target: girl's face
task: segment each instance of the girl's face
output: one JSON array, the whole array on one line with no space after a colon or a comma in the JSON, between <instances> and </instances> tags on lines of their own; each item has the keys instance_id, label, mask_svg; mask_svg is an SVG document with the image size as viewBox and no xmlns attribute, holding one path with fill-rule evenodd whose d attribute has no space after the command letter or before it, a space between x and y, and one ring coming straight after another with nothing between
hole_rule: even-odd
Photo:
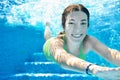
<instances>
[{"instance_id":1,"label":"girl's face","mask_svg":"<svg viewBox=\"0 0 120 80\"><path fill-rule=\"evenodd\" d=\"M80 11L75 11L77 12L73 12L69 13L66 19L65 28L66 38L69 39L77 41L82 41L85 37L87 32L88 24L87 16L84 12Z\"/></svg>"}]
</instances>

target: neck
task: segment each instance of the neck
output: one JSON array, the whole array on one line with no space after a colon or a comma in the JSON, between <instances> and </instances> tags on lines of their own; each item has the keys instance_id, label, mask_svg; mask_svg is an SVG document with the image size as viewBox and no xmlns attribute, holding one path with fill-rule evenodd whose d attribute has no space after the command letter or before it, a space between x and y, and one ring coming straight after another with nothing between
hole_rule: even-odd
<instances>
[{"instance_id":1,"label":"neck","mask_svg":"<svg viewBox=\"0 0 120 80\"><path fill-rule=\"evenodd\" d=\"M69 52L74 55L77 56L79 54L82 41L74 41L66 38L66 45L68 52Z\"/></svg>"}]
</instances>

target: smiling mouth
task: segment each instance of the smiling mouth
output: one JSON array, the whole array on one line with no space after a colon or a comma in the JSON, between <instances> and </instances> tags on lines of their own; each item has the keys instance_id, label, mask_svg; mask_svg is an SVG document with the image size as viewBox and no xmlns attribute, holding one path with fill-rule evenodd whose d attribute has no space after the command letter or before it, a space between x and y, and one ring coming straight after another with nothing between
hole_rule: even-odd
<instances>
[{"instance_id":1,"label":"smiling mouth","mask_svg":"<svg viewBox=\"0 0 120 80\"><path fill-rule=\"evenodd\" d=\"M79 38L82 37L83 34L71 34L71 36L75 38Z\"/></svg>"}]
</instances>

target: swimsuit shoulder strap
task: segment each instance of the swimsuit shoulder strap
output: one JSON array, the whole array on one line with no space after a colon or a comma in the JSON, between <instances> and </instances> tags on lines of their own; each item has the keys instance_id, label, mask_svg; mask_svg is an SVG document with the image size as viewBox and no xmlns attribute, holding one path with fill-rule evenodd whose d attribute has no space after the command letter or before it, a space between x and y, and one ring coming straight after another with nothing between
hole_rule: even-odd
<instances>
[{"instance_id":1,"label":"swimsuit shoulder strap","mask_svg":"<svg viewBox=\"0 0 120 80\"><path fill-rule=\"evenodd\" d=\"M80 49L80 52L78 57L84 60L86 59L86 56L83 51L83 45Z\"/></svg>"}]
</instances>

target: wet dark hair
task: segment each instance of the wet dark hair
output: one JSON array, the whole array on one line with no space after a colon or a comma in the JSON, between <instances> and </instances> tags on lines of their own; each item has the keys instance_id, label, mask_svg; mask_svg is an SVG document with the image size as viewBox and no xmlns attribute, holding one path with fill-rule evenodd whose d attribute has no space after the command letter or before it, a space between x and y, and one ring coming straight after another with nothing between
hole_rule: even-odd
<instances>
[{"instance_id":1,"label":"wet dark hair","mask_svg":"<svg viewBox=\"0 0 120 80\"><path fill-rule=\"evenodd\" d=\"M66 8L65 9L63 12L62 17L62 25L64 30L65 28L66 18L70 12L78 11L82 11L87 15L88 21L88 28L89 26L89 18L90 14L87 8L86 8L81 4L74 4L70 5Z\"/></svg>"}]
</instances>

